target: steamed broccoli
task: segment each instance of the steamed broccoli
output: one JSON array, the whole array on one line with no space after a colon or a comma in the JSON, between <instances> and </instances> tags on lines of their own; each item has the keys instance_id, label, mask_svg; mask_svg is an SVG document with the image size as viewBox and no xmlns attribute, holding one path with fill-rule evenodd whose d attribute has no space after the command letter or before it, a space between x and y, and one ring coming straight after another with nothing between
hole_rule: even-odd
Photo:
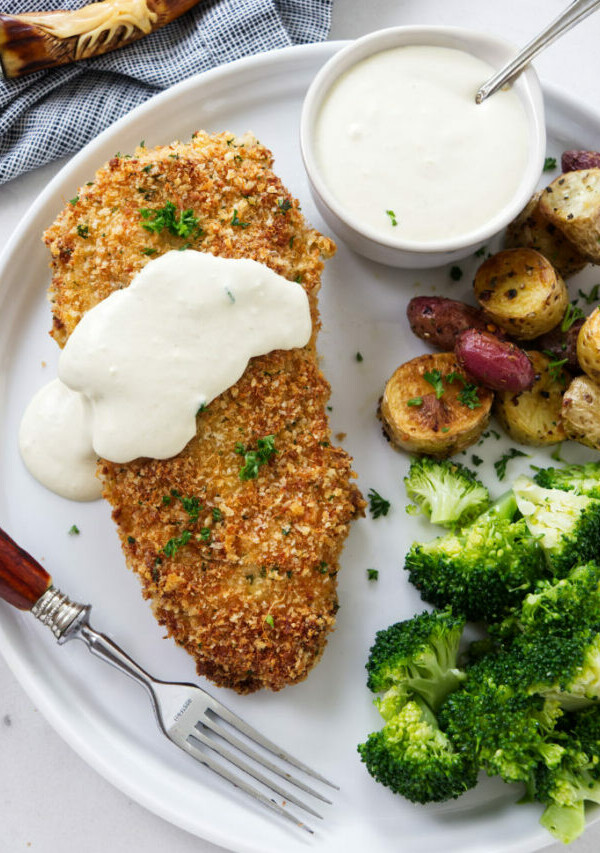
<instances>
[{"instance_id":1,"label":"steamed broccoli","mask_svg":"<svg viewBox=\"0 0 600 853\"><path fill-rule=\"evenodd\" d=\"M439 801L456 797L476 783L477 768L473 755L462 749L456 750L451 742L439 729L434 712L447 695L458 687L466 675L457 667L458 648L465 622L463 618L454 618L450 610L432 613L424 612L409 620L392 625L386 630L378 632L367 663L368 687L374 692L386 691L384 696L374 701L386 722L382 729L371 734L358 750L370 774L379 782L415 802Z\"/></svg>"},{"instance_id":2,"label":"steamed broccoli","mask_svg":"<svg viewBox=\"0 0 600 853\"><path fill-rule=\"evenodd\" d=\"M600 499L600 462L592 462L582 465L567 465L561 468L554 468L540 469L533 478L537 485L547 489L556 489L573 492Z\"/></svg>"},{"instance_id":3,"label":"steamed broccoli","mask_svg":"<svg viewBox=\"0 0 600 853\"><path fill-rule=\"evenodd\" d=\"M563 754L560 764L552 769L542 764L538 767L535 778L535 798L547 806L540 821L555 837L565 843L570 843L582 833L585 827L584 801L600 802L600 713L597 706L574 715L566 726L561 725L559 734Z\"/></svg>"},{"instance_id":4,"label":"steamed broccoli","mask_svg":"<svg viewBox=\"0 0 600 853\"><path fill-rule=\"evenodd\" d=\"M453 617L450 610L429 613L424 612L406 621L397 623L377 633L366 667L368 675L367 686L373 693L390 692L389 702L385 698L376 701L383 717L388 719L389 712L386 708L402 702L402 697L411 698L416 694L420 696L434 712L448 693L456 689L465 676L456 666L459 644L465 623L464 618Z\"/></svg>"},{"instance_id":5,"label":"steamed broccoli","mask_svg":"<svg viewBox=\"0 0 600 853\"><path fill-rule=\"evenodd\" d=\"M564 635L572 634L585 625L590 626L600 625L600 566L593 562L574 568L565 578L558 580L545 580L538 583L534 592L526 596L522 604L520 613L516 619L516 624L523 633L536 634L542 638L549 632Z\"/></svg>"},{"instance_id":6,"label":"steamed broccoli","mask_svg":"<svg viewBox=\"0 0 600 853\"><path fill-rule=\"evenodd\" d=\"M546 573L544 554L537 539L531 535L523 519L514 520L517 513L517 505L513 494L507 493L471 524L459 532L447 534L428 543L415 543L406 556L405 568L410 574L410 581L420 590L422 598L440 607L452 606L454 612L463 614L470 620L485 619L492 622L503 618L511 609L519 606L523 598L533 587L535 581Z\"/></svg>"},{"instance_id":7,"label":"steamed broccoli","mask_svg":"<svg viewBox=\"0 0 600 853\"><path fill-rule=\"evenodd\" d=\"M425 703L416 698L407 702L396 715L391 718L381 730L370 735L366 742L357 747L370 775L377 781L414 802L424 803L442 801L457 797L477 782L477 766L472 757L463 751L456 751L447 736L440 731L433 713Z\"/></svg>"},{"instance_id":8,"label":"steamed broccoli","mask_svg":"<svg viewBox=\"0 0 600 853\"><path fill-rule=\"evenodd\" d=\"M519 510L523 515L531 533L540 540L550 566L555 576L564 577L572 567L586 562L597 556L600 539L600 501L590 497L556 489L547 489L539 486L530 479L522 476L514 483L513 488Z\"/></svg>"},{"instance_id":9,"label":"steamed broccoli","mask_svg":"<svg viewBox=\"0 0 600 853\"><path fill-rule=\"evenodd\" d=\"M438 714L440 727L453 743L460 743L467 752L474 754L479 765L490 775L498 775L507 782L523 782L531 786L536 768L540 762L554 767L560 760L563 751L551 740L552 733L563 712L557 701L536 695L530 695L521 687L519 665L510 651L486 656L468 670L467 679L463 687L447 697Z\"/></svg>"},{"instance_id":10,"label":"steamed broccoli","mask_svg":"<svg viewBox=\"0 0 600 853\"><path fill-rule=\"evenodd\" d=\"M489 494L487 489L467 467L450 460L434 460L428 456L411 460L410 470L404 481L408 497L417 504L407 509L419 510L430 519L432 523L451 528L463 525L473 519L489 506Z\"/></svg>"}]
</instances>

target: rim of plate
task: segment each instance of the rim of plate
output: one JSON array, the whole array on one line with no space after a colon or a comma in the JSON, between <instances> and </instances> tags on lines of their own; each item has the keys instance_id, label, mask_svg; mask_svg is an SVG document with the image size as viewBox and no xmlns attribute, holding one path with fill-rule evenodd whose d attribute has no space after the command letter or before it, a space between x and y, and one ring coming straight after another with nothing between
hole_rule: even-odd
<instances>
[{"instance_id":1,"label":"rim of plate","mask_svg":"<svg viewBox=\"0 0 600 853\"><path fill-rule=\"evenodd\" d=\"M54 692L40 679L34 663L29 659L20 642L13 638L22 631L10 617L5 623L0 619L0 637L2 654L12 672L28 695L54 729L83 760L118 789L150 811L191 834L238 853L265 853L265 848L256 844L241 833L233 837L234 827L229 823L226 831L212 823L194 821L189 815L177 812L147 790L145 786L116 768L75 729L66 722ZM157 108L165 101L218 79L233 77L254 68L266 69L300 59L326 59L350 42L338 40L313 44L291 46L240 59L192 77L154 96L109 126L64 165L28 209L0 255L0 297L2 293L3 274L13 255L28 238L26 224L38 210L54 196L66 173L74 170L78 164L103 145L107 139L134 120ZM573 98L557 85L547 85L542 82L543 91L556 110L572 114L575 120L600 125L600 112ZM554 839L540 827L527 839L517 840L509 846L502 846L502 853L532 853L554 843ZM589 824L600 820L600 808L597 812ZM12 614L12 609L2 603L2 611Z\"/></svg>"}]
</instances>

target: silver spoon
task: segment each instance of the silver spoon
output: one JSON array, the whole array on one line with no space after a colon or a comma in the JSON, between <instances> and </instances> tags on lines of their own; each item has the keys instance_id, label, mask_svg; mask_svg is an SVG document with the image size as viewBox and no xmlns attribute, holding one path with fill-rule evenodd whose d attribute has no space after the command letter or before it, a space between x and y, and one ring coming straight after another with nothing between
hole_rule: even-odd
<instances>
[{"instance_id":1,"label":"silver spoon","mask_svg":"<svg viewBox=\"0 0 600 853\"><path fill-rule=\"evenodd\" d=\"M600 7L600 0L576 0L573 3L520 51L511 62L506 65L490 78L477 92L475 98L476 103L480 104L487 98L519 75L535 56L565 33Z\"/></svg>"}]
</instances>

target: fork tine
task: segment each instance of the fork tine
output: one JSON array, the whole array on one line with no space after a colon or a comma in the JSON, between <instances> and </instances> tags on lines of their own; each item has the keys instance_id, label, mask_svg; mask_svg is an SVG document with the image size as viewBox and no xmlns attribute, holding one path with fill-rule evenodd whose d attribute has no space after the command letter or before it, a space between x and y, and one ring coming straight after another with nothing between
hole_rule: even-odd
<instances>
[{"instance_id":1,"label":"fork tine","mask_svg":"<svg viewBox=\"0 0 600 853\"><path fill-rule=\"evenodd\" d=\"M340 790L338 786L325 778L302 762L283 750L276 744L267 738L213 697L207 697L207 703L213 712L241 733L245 735L278 757L317 780L335 789Z\"/></svg>"},{"instance_id":2,"label":"fork tine","mask_svg":"<svg viewBox=\"0 0 600 853\"><path fill-rule=\"evenodd\" d=\"M204 752L186 741L176 744L184 750L195 760L204 765L265 806L314 836L314 830L283 807L221 765Z\"/></svg>"},{"instance_id":3,"label":"fork tine","mask_svg":"<svg viewBox=\"0 0 600 853\"><path fill-rule=\"evenodd\" d=\"M261 764L264 768L271 771L307 793L327 804L332 804L331 801L322 795L317 791L296 778L251 748L244 742L233 735L217 722L212 720L205 714L203 718L196 725L196 729L200 726L205 726L250 758Z\"/></svg>"},{"instance_id":4,"label":"fork tine","mask_svg":"<svg viewBox=\"0 0 600 853\"><path fill-rule=\"evenodd\" d=\"M219 744L196 729L196 732L189 735L187 741L197 741L214 751L221 757L230 762L256 780L260 782L285 799L293 803L306 811L315 817L322 819L322 816L304 802L262 773L237 757L234 753Z\"/></svg>"}]
</instances>

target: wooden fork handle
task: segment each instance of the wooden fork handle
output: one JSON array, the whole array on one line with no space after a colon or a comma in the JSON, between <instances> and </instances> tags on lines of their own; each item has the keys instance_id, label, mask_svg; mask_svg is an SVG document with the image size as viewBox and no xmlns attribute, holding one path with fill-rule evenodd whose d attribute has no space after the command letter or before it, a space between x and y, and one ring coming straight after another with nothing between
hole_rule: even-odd
<instances>
[{"instance_id":1,"label":"wooden fork handle","mask_svg":"<svg viewBox=\"0 0 600 853\"><path fill-rule=\"evenodd\" d=\"M14 15L0 14L0 66L5 77L16 78L44 69L103 54L130 43L169 23L197 4L201 0L101 0L76 9Z\"/></svg>"},{"instance_id":2,"label":"wooden fork handle","mask_svg":"<svg viewBox=\"0 0 600 853\"><path fill-rule=\"evenodd\" d=\"M51 577L39 563L29 554L14 542L4 531L0 528L0 597L17 608L23 610L30 610L50 586L52 581Z\"/></svg>"}]
</instances>

